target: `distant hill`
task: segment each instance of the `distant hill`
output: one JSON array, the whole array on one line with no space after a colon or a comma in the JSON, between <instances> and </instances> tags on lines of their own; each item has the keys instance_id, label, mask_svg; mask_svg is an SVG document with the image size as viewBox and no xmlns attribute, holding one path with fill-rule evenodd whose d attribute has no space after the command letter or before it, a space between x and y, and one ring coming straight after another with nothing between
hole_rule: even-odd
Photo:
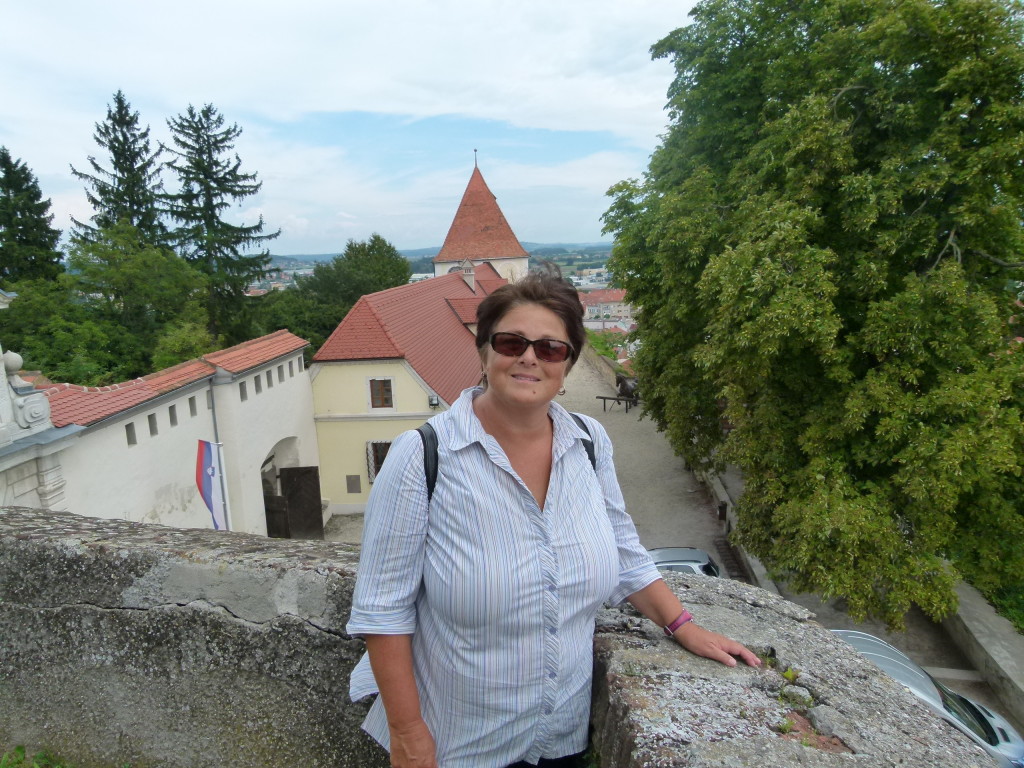
<instances>
[{"instance_id":1,"label":"distant hill","mask_svg":"<svg viewBox=\"0 0 1024 768\"><path fill-rule=\"evenodd\" d=\"M524 249L530 253L538 251L549 253L610 250L612 242L571 243L539 243L520 241ZM272 258L280 260L290 260L306 262L328 261L340 255L340 251L335 253L319 254L287 254L283 255L271 254ZM399 249L400 253L411 261L435 257L440 251L440 246L412 249Z\"/></svg>"}]
</instances>

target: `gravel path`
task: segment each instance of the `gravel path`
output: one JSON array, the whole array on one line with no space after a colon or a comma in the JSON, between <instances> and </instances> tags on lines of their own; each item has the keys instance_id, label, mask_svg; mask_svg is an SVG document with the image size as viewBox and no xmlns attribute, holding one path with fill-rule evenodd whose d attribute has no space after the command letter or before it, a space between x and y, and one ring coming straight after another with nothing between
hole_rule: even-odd
<instances>
[{"instance_id":1,"label":"gravel path","mask_svg":"<svg viewBox=\"0 0 1024 768\"><path fill-rule=\"evenodd\" d=\"M624 405L609 403L606 410L602 410L602 401L595 399L600 395L615 396L615 390L586 359L581 358L566 380L566 394L558 400L564 407L596 418L605 428L613 444L616 470L627 508L633 518L643 545L648 548L668 546L693 546L703 548L719 560L716 543L723 535L713 502L703 486L674 453L666 437L658 431L651 420L640 418L641 408L631 408L627 415Z\"/></svg>"}]
</instances>

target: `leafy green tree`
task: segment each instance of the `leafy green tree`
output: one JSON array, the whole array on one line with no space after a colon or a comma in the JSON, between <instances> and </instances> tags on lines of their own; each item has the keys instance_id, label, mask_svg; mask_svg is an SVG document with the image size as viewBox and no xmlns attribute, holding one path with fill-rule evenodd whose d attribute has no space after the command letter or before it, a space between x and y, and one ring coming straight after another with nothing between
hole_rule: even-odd
<instances>
[{"instance_id":1,"label":"leafy green tree","mask_svg":"<svg viewBox=\"0 0 1024 768\"><path fill-rule=\"evenodd\" d=\"M144 372L144 356L138 342L130 332L111 320L97 316L80 298L69 275L61 274L55 279L24 280L15 285L17 296L9 308L0 314L0 340L5 348L22 354L25 370L39 370L53 381L95 386L109 384L135 377Z\"/></svg>"},{"instance_id":2,"label":"leafy green tree","mask_svg":"<svg viewBox=\"0 0 1024 768\"><path fill-rule=\"evenodd\" d=\"M109 229L98 231L95 241L75 243L69 255L74 284L86 304L92 306L99 315L120 325L138 336L143 347L149 348L159 330L180 317L187 310L193 315L205 285L204 277L168 248L148 244L139 229L122 222Z\"/></svg>"},{"instance_id":3,"label":"leafy green tree","mask_svg":"<svg viewBox=\"0 0 1024 768\"><path fill-rule=\"evenodd\" d=\"M24 162L13 159L6 147L0 147L0 283L6 286L23 279L54 278L63 271L61 255L57 249L61 232L51 226L54 214L50 213L50 199L43 199L37 179Z\"/></svg>"},{"instance_id":4,"label":"leafy green tree","mask_svg":"<svg viewBox=\"0 0 1024 768\"><path fill-rule=\"evenodd\" d=\"M300 290L325 305L344 306L346 312L361 296L407 283L412 273L409 263L391 243L375 232L367 241L349 240L343 253L330 261L317 264L311 276L299 280Z\"/></svg>"},{"instance_id":5,"label":"leafy green tree","mask_svg":"<svg viewBox=\"0 0 1024 768\"><path fill-rule=\"evenodd\" d=\"M177 224L173 234L174 241L182 255L208 277L207 307L212 335L224 334L229 342L245 340L250 329L242 320L249 316L243 312L246 286L262 276L270 259L266 251L249 255L242 252L258 247L279 235L279 231L263 234L264 222L261 215L255 224L241 225L228 222L223 218L230 207L259 192L262 185L255 173L242 173L239 155L231 153L242 129L236 124L225 127L224 118L213 105L208 104L198 111L190 104L186 113L168 121L174 145L169 151L176 157L169 164L176 174L180 185L179 192L168 196L170 214Z\"/></svg>"},{"instance_id":6,"label":"leafy green tree","mask_svg":"<svg viewBox=\"0 0 1024 768\"><path fill-rule=\"evenodd\" d=\"M738 540L797 588L845 597L853 616L879 615L898 627L912 603L938 618L955 607L953 584L962 572L989 594L1002 589L1024 590L1024 494L1024 359L1009 322L1022 273L1024 193L1024 37L1019 3L996 0L824 0L813 4L766 0L705 0L692 11L693 22L656 44L653 55L672 59L677 73L669 92L670 126L643 179L617 184L604 223L617 238L610 266L639 312L639 350L634 361L649 414L691 464L734 462L745 472L746 488L739 506Z\"/></svg>"},{"instance_id":7,"label":"leafy green tree","mask_svg":"<svg viewBox=\"0 0 1024 768\"><path fill-rule=\"evenodd\" d=\"M412 273L409 263L388 240L375 233L366 241L348 240L344 253L329 261L317 264L311 275L297 280L298 301L292 303L294 308L303 311L312 322L304 326L307 337L315 348L322 344L361 296L407 283Z\"/></svg>"},{"instance_id":8,"label":"leafy green tree","mask_svg":"<svg viewBox=\"0 0 1024 768\"><path fill-rule=\"evenodd\" d=\"M311 348L306 349L307 363L344 316L344 312L339 314L336 308L324 306L295 287L274 291L255 299L258 320L255 329L256 335L263 335L282 329L287 329L298 336L310 342Z\"/></svg>"},{"instance_id":9,"label":"leafy green tree","mask_svg":"<svg viewBox=\"0 0 1024 768\"><path fill-rule=\"evenodd\" d=\"M184 315L161 329L153 352L152 367L155 371L165 369L187 360L194 359L216 349L216 342L207 329L205 322L198 322Z\"/></svg>"},{"instance_id":10,"label":"leafy green tree","mask_svg":"<svg viewBox=\"0 0 1024 768\"><path fill-rule=\"evenodd\" d=\"M92 156L88 158L92 173L71 169L73 174L86 183L86 195L95 212L89 224L72 219L76 228L75 239L91 241L97 238L101 230L106 230L123 221L137 228L147 243L164 244L167 235L162 216L161 148L151 149L148 126L140 127L139 112L134 112L122 91L117 90L103 122L97 123L94 138L98 145L109 153L109 169Z\"/></svg>"}]
</instances>

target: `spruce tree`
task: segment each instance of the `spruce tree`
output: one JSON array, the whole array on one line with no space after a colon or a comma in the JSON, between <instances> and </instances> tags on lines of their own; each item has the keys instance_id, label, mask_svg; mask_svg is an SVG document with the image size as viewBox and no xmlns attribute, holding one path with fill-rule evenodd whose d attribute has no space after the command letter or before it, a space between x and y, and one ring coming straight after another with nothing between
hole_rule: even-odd
<instances>
[{"instance_id":1,"label":"spruce tree","mask_svg":"<svg viewBox=\"0 0 1024 768\"><path fill-rule=\"evenodd\" d=\"M208 305L211 334L226 336L225 341L242 340L249 330L238 325L247 315L243 310L244 292L249 283L263 276L270 255L265 251L248 255L244 253L279 235L279 231L265 234L263 217L251 225L232 224L223 218L228 208L259 192L262 185L255 173L242 173L240 157L233 151L235 141L242 131L236 123L226 127L224 117L213 105L208 104L198 111L191 104L185 113L169 121L174 147L168 149L176 157L168 165L176 172L180 186L178 193L168 196L170 214L178 226L171 235L181 255L208 276Z\"/></svg>"},{"instance_id":2,"label":"spruce tree","mask_svg":"<svg viewBox=\"0 0 1024 768\"><path fill-rule=\"evenodd\" d=\"M0 147L0 282L6 286L24 279L51 279L64 270L57 247L61 232L51 226L53 216L50 212L50 199L43 199L37 179L24 162L13 159L7 147Z\"/></svg>"},{"instance_id":3,"label":"spruce tree","mask_svg":"<svg viewBox=\"0 0 1024 768\"><path fill-rule=\"evenodd\" d=\"M148 243L158 245L166 242L166 229L162 220L161 203L162 189L160 156L163 148L151 149L148 126L140 127L138 112L133 112L123 92L119 90L113 96L113 105L109 105L105 122L97 123L94 138L99 146L109 152L109 171L93 156L88 157L93 173L80 172L72 166L73 175L86 182L86 196L96 212L91 218L92 225L72 219L76 228L75 239L96 242L100 231L109 229L122 221L136 228Z\"/></svg>"}]
</instances>

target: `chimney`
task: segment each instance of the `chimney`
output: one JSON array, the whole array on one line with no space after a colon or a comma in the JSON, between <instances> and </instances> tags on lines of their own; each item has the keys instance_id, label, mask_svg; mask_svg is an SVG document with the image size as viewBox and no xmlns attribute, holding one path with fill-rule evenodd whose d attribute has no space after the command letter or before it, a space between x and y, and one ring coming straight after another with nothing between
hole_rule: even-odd
<instances>
[{"instance_id":1,"label":"chimney","mask_svg":"<svg viewBox=\"0 0 1024 768\"><path fill-rule=\"evenodd\" d=\"M461 265L463 279L471 290L475 293L475 269L472 261L466 258Z\"/></svg>"}]
</instances>

